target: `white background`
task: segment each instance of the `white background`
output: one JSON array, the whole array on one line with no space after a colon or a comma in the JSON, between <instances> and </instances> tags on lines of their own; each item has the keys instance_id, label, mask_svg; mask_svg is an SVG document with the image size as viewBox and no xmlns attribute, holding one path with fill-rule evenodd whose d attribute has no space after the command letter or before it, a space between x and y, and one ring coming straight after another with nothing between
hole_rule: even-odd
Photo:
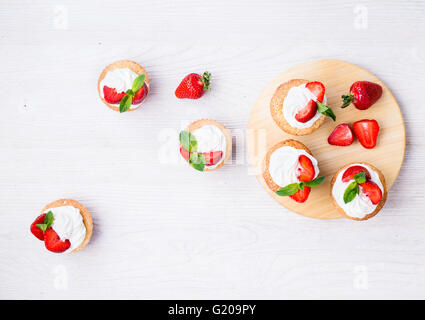
<instances>
[{"instance_id":1,"label":"white background","mask_svg":"<svg viewBox=\"0 0 425 320\"><path fill-rule=\"evenodd\" d=\"M310 1L197 1L34 1L0 0L0 216L0 298L184 298L425 298L424 131L425 121L425 1ZM335 58L358 64L380 77L393 92L401 107L407 130L407 147L405 161L385 207L377 217L363 223L343 219L328 221L310 219L291 213L277 204L249 172L243 136L251 108L264 85L289 67L302 62L322 58ZM79 200L91 210L95 226L92 241L82 252L70 255L51 254L29 231L29 226L46 203L64 197ZM234 132L236 145L232 162L214 173L198 173L176 159L170 152L170 141L186 123L202 118L217 119ZM106 65L116 60L128 58L140 62L150 75L152 92L141 110L125 114L110 111L99 99L96 87L99 74ZM205 71L213 73L212 90L198 101L178 101L174 96L174 89L185 74Z\"/></svg>"}]
</instances>

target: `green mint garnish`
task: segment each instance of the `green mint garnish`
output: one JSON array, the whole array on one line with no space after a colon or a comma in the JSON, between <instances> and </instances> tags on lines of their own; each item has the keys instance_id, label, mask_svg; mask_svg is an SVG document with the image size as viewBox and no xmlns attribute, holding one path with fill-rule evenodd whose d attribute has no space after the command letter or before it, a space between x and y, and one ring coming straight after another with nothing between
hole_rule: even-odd
<instances>
[{"instance_id":1,"label":"green mint garnish","mask_svg":"<svg viewBox=\"0 0 425 320\"><path fill-rule=\"evenodd\" d=\"M43 235L45 232L45 231L51 227L54 219L52 211L50 211L45 215L44 219L43 224L36 224L36 228L37 227L43 231Z\"/></svg>"},{"instance_id":2,"label":"green mint garnish","mask_svg":"<svg viewBox=\"0 0 425 320\"><path fill-rule=\"evenodd\" d=\"M316 102L317 104L318 112L319 112L324 115L331 118L334 121L336 121L336 117L334 113L331 108L330 108L323 103L322 103L318 101Z\"/></svg>"},{"instance_id":3,"label":"green mint garnish","mask_svg":"<svg viewBox=\"0 0 425 320\"><path fill-rule=\"evenodd\" d=\"M189 162L193 168L199 171L204 171L204 169L206 162L204 155L200 153L194 152L190 154Z\"/></svg>"},{"instance_id":4,"label":"green mint garnish","mask_svg":"<svg viewBox=\"0 0 425 320\"><path fill-rule=\"evenodd\" d=\"M206 160L203 154L197 152L197 142L195 136L191 133L187 131L181 131L179 135L179 138L180 144L186 151L190 152L189 164L195 169L200 171L204 171Z\"/></svg>"},{"instance_id":5,"label":"green mint garnish","mask_svg":"<svg viewBox=\"0 0 425 320\"><path fill-rule=\"evenodd\" d=\"M352 201L356 196L359 192L359 186L357 182L355 181L353 181L353 182L349 184L344 193L344 203L346 203L346 204Z\"/></svg>"},{"instance_id":6,"label":"green mint garnish","mask_svg":"<svg viewBox=\"0 0 425 320\"><path fill-rule=\"evenodd\" d=\"M126 91L126 95L121 99L120 103L120 107L119 109L120 113L126 112L126 111L130 109L133 99L137 92L143 86L145 79L145 74L137 76L133 82L132 87L133 88Z\"/></svg>"},{"instance_id":7,"label":"green mint garnish","mask_svg":"<svg viewBox=\"0 0 425 320\"><path fill-rule=\"evenodd\" d=\"M304 181L297 183L293 183L286 186L276 191L276 193L280 196L290 196L294 194L300 190L304 190L304 187L315 187L319 185L324 181L325 177L319 177L315 179L310 181Z\"/></svg>"},{"instance_id":8,"label":"green mint garnish","mask_svg":"<svg viewBox=\"0 0 425 320\"><path fill-rule=\"evenodd\" d=\"M355 182L359 184L367 182L366 181L366 174L365 172L361 172L359 173L355 175L354 174L354 178Z\"/></svg>"}]
</instances>

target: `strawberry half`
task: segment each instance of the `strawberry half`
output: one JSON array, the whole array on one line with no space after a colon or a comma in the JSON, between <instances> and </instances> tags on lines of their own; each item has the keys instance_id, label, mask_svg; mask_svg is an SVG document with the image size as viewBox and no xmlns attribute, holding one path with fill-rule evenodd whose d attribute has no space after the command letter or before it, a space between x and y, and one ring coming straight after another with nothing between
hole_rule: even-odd
<instances>
[{"instance_id":1,"label":"strawberry half","mask_svg":"<svg viewBox=\"0 0 425 320\"><path fill-rule=\"evenodd\" d=\"M64 241L61 241L61 240L55 231L51 228L50 228L45 231L44 236L45 246L48 250L56 253L60 253L66 251L71 245L70 241L68 239Z\"/></svg>"},{"instance_id":2,"label":"strawberry half","mask_svg":"<svg viewBox=\"0 0 425 320\"><path fill-rule=\"evenodd\" d=\"M334 129L328 138L328 143L332 145L343 146L347 146L352 144L354 139L352 130L348 124L340 124Z\"/></svg>"},{"instance_id":3,"label":"strawberry half","mask_svg":"<svg viewBox=\"0 0 425 320\"><path fill-rule=\"evenodd\" d=\"M31 233L37 238L42 241L44 240L44 235L42 230L35 225L39 224L43 224L44 223L44 219L46 215L47 214L43 214L39 216L38 216L32 224L31 223L30 229Z\"/></svg>"},{"instance_id":4,"label":"strawberry half","mask_svg":"<svg viewBox=\"0 0 425 320\"><path fill-rule=\"evenodd\" d=\"M105 101L111 104L116 104L120 103L120 102L125 95L125 92L117 93L116 89L114 88L110 88L106 86L104 86L103 89L104 97Z\"/></svg>"},{"instance_id":5,"label":"strawberry half","mask_svg":"<svg viewBox=\"0 0 425 320\"><path fill-rule=\"evenodd\" d=\"M205 166L211 166L217 164L221 159L223 155L223 152L221 151L212 151L208 153L201 153L204 155L206 162Z\"/></svg>"},{"instance_id":6,"label":"strawberry half","mask_svg":"<svg viewBox=\"0 0 425 320\"><path fill-rule=\"evenodd\" d=\"M199 99L204 93L204 91L209 89L210 80L211 74L208 72L204 72L202 76L196 73L192 73L186 76L181 82L175 91L176 97L180 99L186 98L191 99Z\"/></svg>"},{"instance_id":7,"label":"strawberry half","mask_svg":"<svg viewBox=\"0 0 425 320\"><path fill-rule=\"evenodd\" d=\"M185 149L181 146L180 147L180 152L183 157L186 161L189 161L190 157L190 152Z\"/></svg>"},{"instance_id":8,"label":"strawberry half","mask_svg":"<svg viewBox=\"0 0 425 320\"><path fill-rule=\"evenodd\" d=\"M317 111L317 105L315 101L314 100L310 100L304 108L299 111L298 112L295 116L295 119L299 122L303 123L307 122L313 118L316 115Z\"/></svg>"},{"instance_id":9,"label":"strawberry half","mask_svg":"<svg viewBox=\"0 0 425 320\"><path fill-rule=\"evenodd\" d=\"M297 177L299 181L310 181L314 179L315 175L315 170L312 162L309 157L308 157L304 155L300 155L298 160L297 173Z\"/></svg>"},{"instance_id":10,"label":"strawberry half","mask_svg":"<svg viewBox=\"0 0 425 320\"><path fill-rule=\"evenodd\" d=\"M353 130L356 136L363 147L370 149L375 147L377 142L377 138L380 128L378 122L375 120L369 120L365 119L355 122L353 125Z\"/></svg>"},{"instance_id":11,"label":"strawberry half","mask_svg":"<svg viewBox=\"0 0 425 320\"><path fill-rule=\"evenodd\" d=\"M310 187L305 186L303 190L298 190L295 194L291 195L290 194L290 198L294 200L299 203L302 203L306 201L307 200L310 193L311 189Z\"/></svg>"},{"instance_id":12,"label":"strawberry half","mask_svg":"<svg viewBox=\"0 0 425 320\"><path fill-rule=\"evenodd\" d=\"M146 82L145 82L141 88L137 91L132 101L132 103L133 105L140 104L146 97L148 93L148 88Z\"/></svg>"},{"instance_id":13,"label":"strawberry half","mask_svg":"<svg viewBox=\"0 0 425 320\"><path fill-rule=\"evenodd\" d=\"M308 88L316 97L319 102L323 102L324 97L325 93L325 87L321 82L317 82L317 81L315 82L310 82L306 84L306 88Z\"/></svg>"},{"instance_id":14,"label":"strawberry half","mask_svg":"<svg viewBox=\"0 0 425 320\"><path fill-rule=\"evenodd\" d=\"M382 192L378 185L375 183L371 181L367 181L367 182L360 184L361 191L368 197L374 205L378 204L381 201L382 197Z\"/></svg>"},{"instance_id":15,"label":"strawberry half","mask_svg":"<svg viewBox=\"0 0 425 320\"><path fill-rule=\"evenodd\" d=\"M364 172L366 175L366 180L368 180L371 178L370 174L368 170L362 166L351 166L353 167L349 167L343 174L342 179L343 182L348 182L352 180L354 180L354 176L359 173Z\"/></svg>"}]
</instances>

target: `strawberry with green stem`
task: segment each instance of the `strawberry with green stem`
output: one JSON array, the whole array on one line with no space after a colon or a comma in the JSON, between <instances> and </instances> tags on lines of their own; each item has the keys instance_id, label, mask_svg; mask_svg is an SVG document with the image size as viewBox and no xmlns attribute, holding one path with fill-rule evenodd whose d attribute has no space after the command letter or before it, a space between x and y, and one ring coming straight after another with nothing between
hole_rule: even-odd
<instances>
[{"instance_id":1,"label":"strawberry with green stem","mask_svg":"<svg viewBox=\"0 0 425 320\"><path fill-rule=\"evenodd\" d=\"M180 99L185 99L183 98L192 99L199 99L203 95L205 91L210 89L209 87L211 78L211 74L208 72L204 72L202 76L198 74L194 73L187 75L181 82L175 91L175 96Z\"/></svg>"}]
</instances>

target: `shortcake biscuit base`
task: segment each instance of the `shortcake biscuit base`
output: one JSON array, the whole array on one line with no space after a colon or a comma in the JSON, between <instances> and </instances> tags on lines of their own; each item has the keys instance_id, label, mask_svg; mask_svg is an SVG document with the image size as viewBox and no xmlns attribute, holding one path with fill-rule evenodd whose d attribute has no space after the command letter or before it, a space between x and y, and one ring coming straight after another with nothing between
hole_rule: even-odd
<instances>
[{"instance_id":1,"label":"shortcake biscuit base","mask_svg":"<svg viewBox=\"0 0 425 320\"><path fill-rule=\"evenodd\" d=\"M275 122L281 129L290 134L299 136L304 135L310 134L316 130L322 125L325 120L325 116L321 115L313 124L310 128L301 128L303 129L293 127L287 122L284 116L283 111L283 104L286 97L290 89L293 87L308 83L308 80L298 79L294 79L280 85L275 91L270 103L270 110L272 117Z\"/></svg>"},{"instance_id":2,"label":"shortcake biscuit base","mask_svg":"<svg viewBox=\"0 0 425 320\"><path fill-rule=\"evenodd\" d=\"M89 242L92 235L93 229L93 223L92 218L89 212L82 204L75 200L69 199L60 199L48 204L43 208L42 213L43 213L50 209L58 207L68 206L72 206L78 209L83 218L83 222L85 226L86 230L86 235L83 241L80 246L74 249L71 253L77 252L83 249Z\"/></svg>"},{"instance_id":3,"label":"shortcake biscuit base","mask_svg":"<svg viewBox=\"0 0 425 320\"><path fill-rule=\"evenodd\" d=\"M282 188L274 182L269 172L270 158L274 151L284 146L288 146L292 147L296 149L300 149L305 150L308 154L312 155L311 151L302 143L296 140L290 139L279 142L279 143L276 144L268 150L263 162L263 177L268 187L274 192L275 192Z\"/></svg>"},{"instance_id":4,"label":"shortcake biscuit base","mask_svg":"<svg viewBox=\"0 0 425 320\"><path fill-rule=\"evenodd\" d=\"M217 127L222 131L226 138L226 147L225 156L222 162L214 168L209 168L205 165L204 171L212 171L216 170L224 165L224 164L228 159L232 153L232 137L229 130L223 125L220 123L214 120L206 119L202 119L194 122L189 125L186 129L187 131L192 132L206 125L213 125Z\"/></svg>"},{"instance_id":5,"label":"shortcake biscuit base","mask_svg":"<svg viewBox=\"0 0 425 320\"><path fill-rule=\"evenodd\" d=\"M364 221L369 219L373 217L381 210L385 203L387 198L387 189L386 185L385 178L381 171L372 165L368 163L364 162L355 162L348 164L338 170L334 175L331 181L330 194L332 198L333 203L339 212L343 214L343 216L349 219L359 221ZM362 218L351 217L339 206L332 193L333 187L338 176L341 172L354 164L364 165L369 167L373 170L378 173L380 179L384 189L383 192L383 196L381 200L373 212L369 214Z\"/></svg>"},{"instance_id":6,"label":"shortcake biscuit base","mask_svg":"<svg viewBox=\"0 0 425 320\"><path fill-rule=\"evenodd\" d=\"M128 68L136 73L140 75L143 74L145 75L145 81L148 87L148 95L150 90L150 85L149 78L146 71L142 66L135 62L130 60L120 60L109 65L103 70L98 80L98 90L99 96L104 104L105 104L111 109L115 111L119 111L119 105L109 104L102 96L101 92L102 88L100 88L101 81L103 80L108 72L120 68ZM143 104L139 104L138 106L130 108L127 112L136 110Z\"/></svg>"}]
</instances>

